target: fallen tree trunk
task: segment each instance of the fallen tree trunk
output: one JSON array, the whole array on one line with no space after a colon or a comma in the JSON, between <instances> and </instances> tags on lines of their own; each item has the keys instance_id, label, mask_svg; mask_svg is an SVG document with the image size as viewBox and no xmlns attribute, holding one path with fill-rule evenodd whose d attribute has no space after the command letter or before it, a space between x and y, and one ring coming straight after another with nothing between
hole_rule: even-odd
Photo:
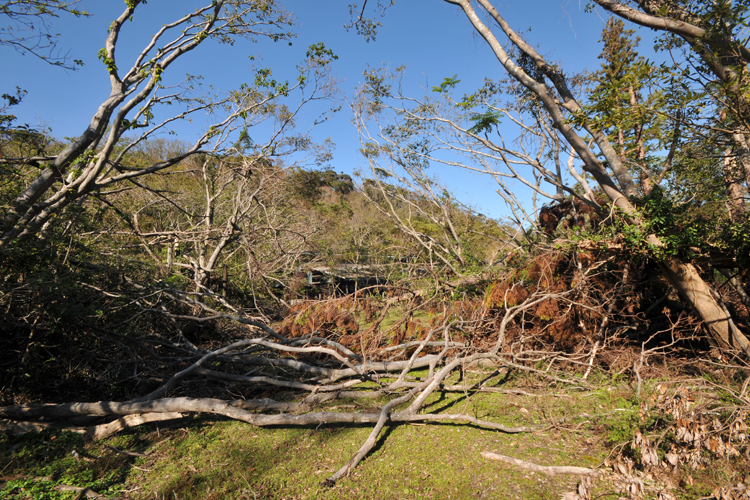
<instances>
[{"instance_id":1,"label":"fallen tree trunk","mask_svg":"<svg viewBox=\"0 0 750 500\"><path fill-rule=\"evenodd\" d=\"M14 420L25 420L44 417L61 419L84 416L119 416L154 413L158 414L171 413L203 413L220 415L261 427L268 426L299 426L321 424L360 423L376 423L380 417L380 413L352 413L320 412L297 415L287 414L270 415L253 413L240 407L242 405L231 401L208 398L196 398L183 397L162 399L144 402L125 402L105 401L90 403L74 403L31 405L19 405L0 407L0 416ZM459 414L413 414L406 411L393 414L390 419L395 422L446 421L465 421L483 427L510 433L532 432L541 429L536 427L512 427L481 420L469 415Z\"/></svg>"},{"instance_id":2,"label":"fallen tree trunk","mask_svg":"<svg viewBox=\"0 0 750 500\"><path fill-rule=\"evenodd\" d=\"M142 424L180 419L186 417L184 413L171 412L167 413L155 413L127 415L108 423L84 427L62 422L41 422L19 421L4 419L0 419L0 431L7 431L17 435L33 432L38 432L49 429L65 430L78 433L85 434L88 439L96 441L106 438L128 428L136 427Z\"/></svg>"},{"instance_id":3,"label":"fallen tree trunk","mask_svg":"<svg viewBox=\"0 0 750 500\"><path fill-rule=\"evenodd\" d=\"M386 362L366 361L358 365L354 365L356 369L348 368L331 368L312 365L292 359L285 359L265 358L257 356L239 354L231 358L234 361L245 363L252 366L268 366L289 368L304 373L328 377L327 382L334 382L349 377L356 376L359 372L372 373L378 373L399 372L407 365L408 361L396 361ZM414 363L413 368L422 368L428 366L435 359L435 355L428 354L417 359ZM402 346L394 346L400 348Z\"/></svg>"},{"instance_id":4,"label":"fallen tree trunk","mask_svg":"<svg viewBox=\"0 0 750 500\"><path fill-rule=\"evenodd\" d=\"M738 330L727 310L718 302L707 283L701 278L696 269L692 264L682 262L676 258L668 258L659 263L661 270L683 297L700 315L714 340L720 349L725 350L736 348L743 352L750 359L750 342L745 335Z\"/></svg>"}]
</instances>

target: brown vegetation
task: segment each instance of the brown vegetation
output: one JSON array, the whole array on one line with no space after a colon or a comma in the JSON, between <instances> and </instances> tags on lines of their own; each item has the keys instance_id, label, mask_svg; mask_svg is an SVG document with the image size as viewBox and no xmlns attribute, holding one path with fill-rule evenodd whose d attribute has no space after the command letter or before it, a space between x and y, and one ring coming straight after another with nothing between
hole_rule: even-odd
<instances>
[{"instance_id":1,"label":"brown vegetation","mask_svg":"<svg viewBox=\"0 0 750 500\"><path fill-rule=\"evenodd\" d=\"M312 334L329 338L336 338L346 335L356 334L359 330L359 325L352 311L353 307L353 300L349 297L325 301L305 301L295 305L290 309L288 314L279 327L279 333L287 337L294 338Z\"/></svg>"}]
</instances>

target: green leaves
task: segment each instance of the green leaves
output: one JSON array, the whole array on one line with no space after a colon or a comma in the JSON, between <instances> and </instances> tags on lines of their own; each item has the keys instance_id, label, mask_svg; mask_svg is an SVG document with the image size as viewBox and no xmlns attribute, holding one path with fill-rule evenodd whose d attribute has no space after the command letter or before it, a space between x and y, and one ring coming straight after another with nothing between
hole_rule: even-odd
<instances>
[{"instance_id":1,"label":"green leaves","mask_svg":"<svg viewBox=\"0 0 750 500\"><path fill-rule=\"evenodd\" d=\"M461 80L457 78L457 74L455 74L451 77L445 78L439 86L435 86L431 87L432 92L440 93L444 93L455 88L459 84Z\"/></svg>"},{"instance_id":2,"label":"green leaves","mask_svg":"<svg viewBox=\"0 0 750 500\"><path fill-rule=\"evenodd\" d=\"M202 31L201 31L195 36L195 40L199 43L200 43L205 40L208 36L208 32L204 30Z\"/></svg>"},{"instance_id":3,"label":"green leaves","mask_svg":"<svg viewBox=\"0 0 750 500\"><path fill-rule=\"evenodd\" d=\"M98 53L98 59L102 61L106 65L107 69L110 74L117 71L117 67L116 67L114 59L110 57L106 48L102 48Z\"/></svg>"},{"instance_id":4,"label":"green leaves","mask_svg":"<svg viewBox=\"0 0 750 500\"><path fill-rule=\"evenodd\" d=\"M257 71L254 82L257 87L262 87L275 89L278 85L276 80L271 78L272 72L271 68L262 68Z\"/></svg>"},{"instance_id":5,"label":"green leaves","mask_svg":"<svg viewBox=\"0 0 750 500\"><path fill-rule=\"evenodd\" d=\"M319 42L309 46L306 53L306 59L309 61L319 65L324 66L333 61L338 59L338 56L334 54L332 50L326 48L324 42Z\"/></svg>"},{"instance_id":6,"label":"green leaves","mask_svg":"<svg viewBox=\"0 0 750 500\"><path fill-rule=\"evenodd\" d=\"M473 134L477 134L491 132L493 127L497 127L501 123L500 119L503 115L499 112L489 108L483 114L475 114L469 118L475 124L467 130Z\"/></svg>"}]
</instances>

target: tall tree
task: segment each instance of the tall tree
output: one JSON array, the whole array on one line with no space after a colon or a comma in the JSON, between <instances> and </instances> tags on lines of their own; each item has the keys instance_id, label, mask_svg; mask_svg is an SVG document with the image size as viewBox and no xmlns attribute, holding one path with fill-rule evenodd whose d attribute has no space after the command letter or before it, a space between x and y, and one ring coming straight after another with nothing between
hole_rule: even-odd
<instances>
[{"instance_id":1,"label":"tall tree","mask_svg":"<svg viewBox=\"0 0 750 500\"><path fill-rule=\"evenodd\" d=\"M660 93L650 94L644 92L646 85L657 69L644 58L638 54L637 49L640 39L634 36L634 30L625 29L623 21L611 17L607 22L602 34L603 50L599 57L602 61L602 68L592 75L595 85L589 98L590 104L587 114L597 120L597 126L605 130L615 146L621 160L630 166L634 176L640 178L639 186L644 194L648 194L653 186L653 181L648 177L649 169L646 160L652 141L659 138L661 130L660 124L665 120L654 112L655 105L660 99ZM657 148L663 145L657 142Z\"/></svg>"},{"instance_id":2,"label":"tall tree","mask_svg":"<svg viewBox=\"0 0 750 500\"><path fill-rule=\"evenodd\" d=\"M662 33L661 45L667 49L689 48L685 53L687 62L682 69L704 82L721 110L721 127L731 135L734 148L735 161L741 166L746 181L750 181L750 96L746 90L750 81L747 68L750 61L750 49L746 46L744 34L748 27L748 14L750 7L746 2L693 0L662 0L630 2L620 2L613 0L594 0L598 5L622 18ZM737 186L731 186L737 173L731 167L728 172L729 190L737 190Z\"/></svg>"}]
</instances>

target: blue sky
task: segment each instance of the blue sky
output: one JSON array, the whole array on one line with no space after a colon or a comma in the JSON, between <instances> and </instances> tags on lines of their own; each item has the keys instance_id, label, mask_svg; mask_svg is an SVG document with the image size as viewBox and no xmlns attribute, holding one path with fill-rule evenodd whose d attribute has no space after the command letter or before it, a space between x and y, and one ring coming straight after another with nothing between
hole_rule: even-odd
<instances>
[{"instance_id":1,"label":"blue sky","mask_svg":"<svg viewBox=\"0 0 750 500\"><path fill-rule=\"evenodd\" d=\"M347 32L341 27L349 21L348 0L289 0L283 3L297 18L294 43L261 41L255 45L241 41L232 46L210 43L189 54L169 70L168 78L175 83L187 73L204 76L204 82L222 90L228 90L252 79L250 55L255 56L257 67L271 67L278 78L294 78L296 64L301 61L308 45L322 41L339 56L334 69L344 97L350 97L362 80L362 73L368 66L407 67L404 79L406 93L421 94L420 84L437 85L446 77L456 74L462 81L456 93L469 92L481 85L483 77L500 78L505 73L490 51L476 35L458 8L438 0L398 0L387 12L376 41L367 43L354 32ZM59 47L73 58L84 60L85 66L77 71L67 71L51 66L29 55L24 56L7 47L0 47L0 60L4 69L0 84L0 92L10 92L17 86L29 92L23 103L13 110L20 122L49 127L56 138L77 136L85 129L93 113L109 92L108 76L96 53L103 46L109 24L124 8L122 0L82 0L79 7L94 14L91 18L62 17L54 21L55 32L60 32ZM584 12L584 2L554 0L503 1L494 4L515 30L530 30L525 35L550 59L562 62L567 72L598 68L599 36L607 15ZM204 3L196 0L152 0L136 11L133 22L126 25L118 46L118 56L122 67L132 60L134 49L142 46L159 26ZM436 173L459 198L490 217L502 217L506 212L491 180L458 170L436 169ZM336 143L332 168L349 173L365 164L357 152L360 144L348 109L345 105L335 118L315 129L314 135L319 141L329 137ZM208 122L197 119L178 128L180 138L190 142ZM298 122L305 129L320 110L312 110Z\"/></svg>"}]
</instances>

